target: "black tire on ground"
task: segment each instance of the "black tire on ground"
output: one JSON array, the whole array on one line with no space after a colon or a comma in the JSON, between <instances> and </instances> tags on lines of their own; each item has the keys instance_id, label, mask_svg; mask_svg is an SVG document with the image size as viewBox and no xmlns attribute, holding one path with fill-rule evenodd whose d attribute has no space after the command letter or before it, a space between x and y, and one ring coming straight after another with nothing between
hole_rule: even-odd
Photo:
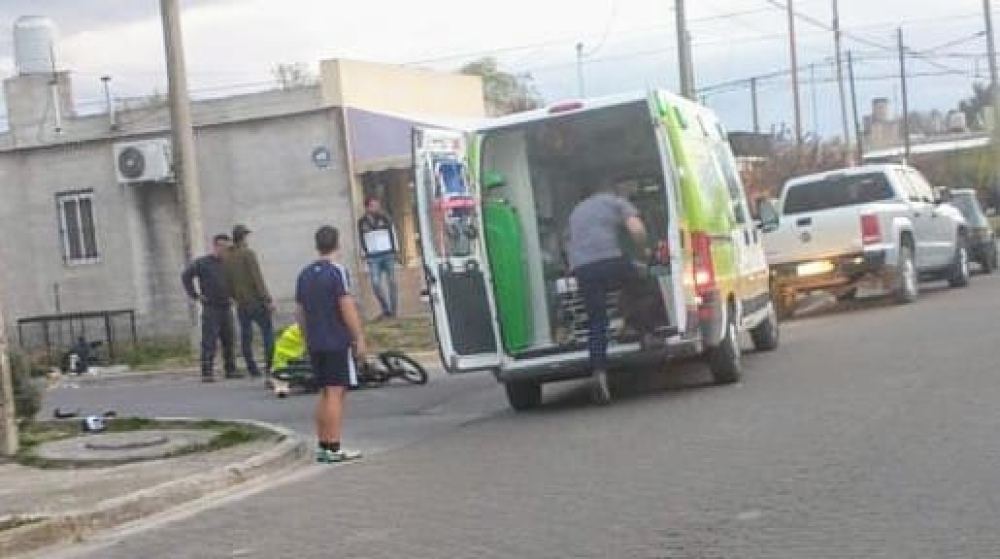
<instances>
[{"instance_id":1,"label":"black tire on ground","mask_svg":"<svg viewBox=\"0 0 1000 559\"><path fill-rule=\"evenodd\" d=\"M505 389L510 407L517 411L525 411L533 409L539 406L542 400L542 387L540 383L523 381L521 382L505 382Z\"/></svg>"},{"instance_id":2,"label":"black tire on ground","mask_svg":"<svg viewBox=\"0 0 1000 559\"><path fill-rule=\"evenodd\" d=\"M742 358L739 342L738 318L731 305L727 310L725 330L723 338L719 345L708 350L708 360L713 379L716 384L731 384L739 381L742 373Z\"/></svg>"},{"instance_id":3,"label":"black tire on ground","mask_svg":"<svg viewBox=\"0 0 1000 559\"><path fill-rule=\"evenodd\" d=\"M955 253L948 277L948 282L951 287L956 288L968 287L970 280L970 274L968 244L964 235L959 235L956 246Z\"/></svg>"},{"instance_id":4,"label":"black tire on ground","mask_svg":"<svg viewBox=\"0 0 1000 559\"><path fill-rule=\"evenodd\" d=\"M916 267L913 257L913 250L911 245L903 242L900 246L896 271L895 286L893 292L893 297L897 303L906 304L916 301L919 294L919 284Z\"/></svg>"},{"instance_id":5,"label":"black tire on ground","mask_svg":"<svg viewBox=\"0 0 1000 559\"><path fill-rule=\"evenodd\" d=\"M771 302L767 316L763 322L750 331L751 338L755 349L762 352L767 351L772 351L778 348L780 336L780 327L778 318L773 304Z\"/></svg>"},{"instance_id":6,"label":"black tire on ground","mask_svg":"<svg viewBox=\"0 0 1000 559\"><path fill-rule=\"evenodd\" d=\"M379 360L391 376L397 376L413 384L420 385L426 384L429 378L428 374L422 365L404 353L397 351L384 351L377 356Z\"/></svg>"}]
</instances>

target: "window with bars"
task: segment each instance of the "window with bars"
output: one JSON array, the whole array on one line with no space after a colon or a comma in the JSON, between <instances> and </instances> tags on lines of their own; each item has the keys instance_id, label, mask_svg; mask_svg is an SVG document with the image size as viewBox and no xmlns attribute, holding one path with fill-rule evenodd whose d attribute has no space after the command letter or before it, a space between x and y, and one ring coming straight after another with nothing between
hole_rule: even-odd
<instances>
[{"instance_id":1,"label":"window with bars","mask_svg":"<svg viewBox=\"0 0 1000 559\"><path fill-rule=\"evenodd\" d=\"M69 264L84 264L97 262L99 258L93 206L93 190L85 190L57 194L56 199L63 250L64 261Z\"/></svg>"}]
</instances>

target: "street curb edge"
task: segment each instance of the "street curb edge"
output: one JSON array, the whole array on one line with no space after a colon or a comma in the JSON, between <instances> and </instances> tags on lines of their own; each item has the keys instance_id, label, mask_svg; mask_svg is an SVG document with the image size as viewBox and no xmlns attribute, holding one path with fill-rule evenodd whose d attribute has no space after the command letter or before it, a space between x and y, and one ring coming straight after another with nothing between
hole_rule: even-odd
<instances>
[{"instance_id":1,"label":"street curb edge","mask_svg":"<svg viewBox=\"0 0 1000 559\"><path fill-rule=\"evenodd\" d=\"M259 479L303 461L307 453L307 444L292 431L279 426L250 420L233 421L271 430L283 438L278 443L266 450L242 461L225 465L206 472L171 481L102 502L92 509L69 512L47 518L43 521L0 532L0 557L13 557L33 552L55 545L80 542L93 533L113 528L160 513L204 497ZM164 421L185 420L196 420L192 418L157 418Z\"/></svg>"}]
</instances>

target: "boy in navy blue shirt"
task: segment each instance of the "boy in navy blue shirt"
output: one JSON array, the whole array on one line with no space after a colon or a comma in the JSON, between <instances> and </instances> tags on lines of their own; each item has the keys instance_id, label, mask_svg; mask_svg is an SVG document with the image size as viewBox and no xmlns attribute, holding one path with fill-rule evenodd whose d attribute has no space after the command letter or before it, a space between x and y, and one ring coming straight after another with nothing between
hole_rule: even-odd
<instances>
[{"instance_id":1,"label":"boy in navy blue shirt","mask_svg":"<svg viewBox=\"0 0 1000 559\"><path fill-rule=\"evenodd\" d=\"M320 390L316 411L316 424L318 440L317 461L327 463L338 462L360 457L360 453L343 449L340 443L343 407L347 389L357 383L354 357L363 360L367 351L360 316L351 292L346 270L336 262L336 254L339 247L339 234L336 228L325 226L316 231L315 242L320 258L303 269L298 278L296 289L296 317L306 343L316 383Z\"/></svg>"}]
</instances>

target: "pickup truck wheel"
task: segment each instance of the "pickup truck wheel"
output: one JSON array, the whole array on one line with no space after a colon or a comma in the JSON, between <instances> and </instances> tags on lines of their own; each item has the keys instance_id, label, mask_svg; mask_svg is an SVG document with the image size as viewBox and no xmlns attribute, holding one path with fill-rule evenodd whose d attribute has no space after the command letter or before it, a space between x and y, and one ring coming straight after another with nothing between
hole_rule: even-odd
<instances>
[{"instance_id":1,"label":"pickup truck wheel","mask_svg":"<svg viewBox=\"0 0 1000 559\"><path fill-rule=\"evenodd\" d=\"M919 292L919 286L916 268L913 259L913 252L911 247L907 245L902 245L899 250L899 254L896 275L896 286L894 292L894 297L897 302L903 304L912 303L917 299Z\"/></svg>"},{"instance_id":2,"label":"pickup truck wheel","mask_svg":"<svg viewBox=\"0 0 1000 559\"><path fill-rule=\"evenodd\" d=\"M958 239L955 253L951 269L948 280L950 286L954 288L961 288L969 285L970 275L969 254L966 240L962 235Z\"/></svg>"},{"instance_id":3,"label":"pickup truck wheel","mask_svg":"<svg viewBox=\"0 0 1000 559\"><path fill-rule=\"evenodd\" d=\"M506 393L510 407L516 411L525 411L533 409L539 406L542 400L542 388L541 383L520 381L522 382L506 382L505 386Z\"/></svg>"},{"instance_id":4,"label":"pickup truck wheel","mask_svg":"<svg viewBox=\"0 0 1000 559\"><path fill-rule=\"evenodd\" d=\"M981 264L981 270L983 274L992 274L997 269L998 261L998 253L996 245L994 244L991 250L987 251L987 253Z\"/></svg>"},{"instance_id":5,"label":"pickup truck wheel","mask_svg":"<svg viewBox=\"0 0 1000 559\"><path fill-rule=\"evenodd\" d=\"M779 321L786 320L792 318L795 312L796 303L797 299L795 293L785 293L778 296L774 301L776 314Z\"/></svg>"},{"instance_id":6,"label":"pickup truck wheel","mask_svg":"<svg viewBox=\"0 0 1000 559\"><path fill-rule=\"evenodd\" d=\"M709 350L708 359L711 373L716 384L731 384L739 381L742 372L741 349L739 343L739 332L737 324L737 317L730 307L727 311L727 318L724 337L718 346Z\"/></svg>"},{"instance_id":7,"label":"pickup truck wheel","mask_svg":"<svg viewBox=\"0 0 1000 559\"><path fill-rule=\"evenodd\" d=\"M779 321L773 303L769 307L766 319L750 331L752 341L756 350L761 352L776 350L779 344Z\"/></svg>"},{"instance_id":8,"label":"pickup truck wheel","mask_svg":"<svg viewBox=\"0 0 1000 559\"><path fill-rule=\"evenodd\" d=\"M857 297L857 288L851 288L841 293L836 297L837 301L842 303L847 302L854 301Z\"/></svg>"}]
</instances>

